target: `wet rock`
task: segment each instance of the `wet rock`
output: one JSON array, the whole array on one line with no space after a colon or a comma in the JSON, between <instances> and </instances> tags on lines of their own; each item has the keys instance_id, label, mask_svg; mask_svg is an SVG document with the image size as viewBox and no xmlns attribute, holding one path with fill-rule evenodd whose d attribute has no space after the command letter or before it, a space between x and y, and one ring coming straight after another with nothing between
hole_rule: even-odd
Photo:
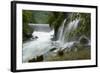
<instances>
[{"instance_id":1,"label":"wet rock","mask_svg":"<svg viewBox=\"0 0 100 73\"><path fill-rule=\"evenodd\" d=\"M39 37L35 36L33 37L31 38L33 39L37 39Z\"/></svg>"},{"instance_id":2,"label":"wet rock","mask_svg":"<svg viewBox=\"0 0 100 73\"><path fill-rule=\"evenodd\" d=\"M58 48L54 48L50 49L50 51L53 51L57 49Z\"/></svg>"},{"instance_id":3,"label":"wet rock","mask_svg":"<svg viewBox=\"0 0 100 73\"><path fill-rule=\"evenodd\" d=\"M63 50L60 50L57 52L59 56L63 56L64 54Z\"/></svg>"},{"instance_id":4,"label":"wet rock","mask_svg":"<svg viewBox=\"0 0 100 73\"><path fill-rule=\"evenodd\" d=\"M36 60L37 59L33 58L28 61L29 62L36 62Z\"/></svg>"},{"instance_id":5,"label":"wet rock","mask_svg":"<svg viewBox=\"0 0 100 73\"><path fill-rule=\"evenodd\" d=\"M41 56L37 56L37 61L40 62L38 61L43 61L43 55L39 55Z\"/></svg>"},{"instance_id":6,"label":"wet rock","mask_svg":"<svg viewBox=\"0 0 100 73\"><path fill-rule=\"evenodd\" d=\"M37 36L33 37L37 39L38 37Z\"/></svg>"},{"instance_id":7,"label":"wet rock","mask_svg":"<svg viewBox=\"0 0 100 73\"><path fill-rule=\"evenodd\" d=\"M83 44L84 45L89 43L89 41L87 37L85 36L81 36L79 39L80 44Z\"/></svg>"},{"instance_id":8,"label":"wet rock","mask_svg":"<svg viewBox=\"0 0 100 73\"><path fill-rule=\"evenodd\" d=\"M33 37L32 36L32 33L27 33L26 37L29 38Z\"/></svg>"},{"instance_id":9,"label":"wet rock","mask_svg":"<svg viewBox=\"0 0 100 73\"><path fill-rule=\"evenodd\" d=\"M38 56L35 58L30 59L28 62L38 62L43 61L43 55L39 55L41 56Z\"/></svg>"}]
</instances>

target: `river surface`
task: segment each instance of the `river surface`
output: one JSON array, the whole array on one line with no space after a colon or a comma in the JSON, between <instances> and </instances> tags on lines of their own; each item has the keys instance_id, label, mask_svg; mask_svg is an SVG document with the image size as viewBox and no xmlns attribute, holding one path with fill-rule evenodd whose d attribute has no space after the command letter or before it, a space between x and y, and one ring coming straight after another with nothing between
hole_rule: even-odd
<instances>
[{"instance_id":1,"label":"river surface","mask_svg":"<svg viewBox=\"0 0 100 73\"><path fill-rule=\"evenodd\" d=\"M55 52L56 51L57 53L57 50L61 50L66 49L66 50L71 48L74 44L78 42L79 41L72 41L74 40L68 41L66 40L71 38L70 36L69 38L69 33L76 29L77 29L78 25L79 25L79 21L81 20L77 19L76 19L69 23L67 24L69 25L65 26L66 19L65 19L59 29L59 33L57 34L60 34L56 37L59 37L58 40L55 41L51 40L53 38L54 34L54 30L50 28L49 24L29 24L34 30L33 34L32 32L33 37L29 40L23 43L23 48L22 52L23 52L22 58L23 62L27 62L31 59L41 55L47 55L50 50L54 48L56 48Z\"/></svg>"},{"instance_id":2,"label":"river surface","mask_svg":"<svg viewBox=\"0 0 100 73\"><path fill-rule=\"evenodd\" d=\"M40 25L35 25L36 29L36 31L34 31L32 35L35 37L38 37L33 39L32 39L24 43L23 44L23 62L28 62L28 60L32 59L32 58L43 54L48 52L53 46L51 46L52 44L51 38L53 37L54 31L52 30L50 30L49 26L46 24L45 26L44 24L42 29L42 26L42 25L38 24ZM38 30L37 28L40 28L41 26L41 29ZM46 31L47 32L44 31L45 29Z\"/></svg>"}]
</instances>

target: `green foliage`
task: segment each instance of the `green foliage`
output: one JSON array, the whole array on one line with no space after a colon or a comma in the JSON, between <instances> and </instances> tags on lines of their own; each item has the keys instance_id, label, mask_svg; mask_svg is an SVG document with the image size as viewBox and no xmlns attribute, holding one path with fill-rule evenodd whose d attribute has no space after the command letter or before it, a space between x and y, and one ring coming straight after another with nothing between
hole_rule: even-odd
<instances>
[{"instance_id":1,"label":"green foliage","mask_svg":"<svg viewBox=\"0 0 100 73\"><path fill-rule=\"evenodd\" d=\"M70 19L74 20L77 19L75 18L80 19L79 27L75 30L70 33L69 36L72 37L78 36L85 35L90 38L91 32L91 21L90 17L91 19L91 14L89 13L72 13L72 17Z\"/></svg>"},{"instance_id":2,"label":"green foliage","mask_svg":"<svg viewBox=\"0 0 100 73\"><path fill-rule=\"evenodd\" d=\"M65 12L53 12L53 15L49 21L50 27L54 29L54 39L58 39L56 38L58 31L58 30L65 18L64 13Z\"/></svg>"},{"instance_id":3,"label":"green foliage","mask_svg":"<svg viewBox=\"0 0 100 73\"><path fill-rule=\"evenodd\" d=\"M36 23L39 24L48 24L49 22L49 21L53 15L52 12L44 11L33 11L32 14L33 12L33 17Z\"/></svg>"},{"instance_id":4,"label":"green foliage","mask_svg":"<svg viewBox=\"0 0 100 73\"><path fill-rule=\"evenodd\" d=\"M22 14L23 20L23 41L26 40L32 36L31 33L34 31L29 27L28 23L30 23L32 19L32 12L28 10L23 10Z\"/></svg>"},{"instance_id":5,"label":"green foliage","mask_svg":"<svg viewBox=\"0 0 100 73\"><path fill-rule=\"evenodd\" d=\"M23 10L23 22L25 23L29 23L32 18L32 11L27 10Z\"/></svg>"},{"instance_id":6,"label":"green foliage","mask_svg":"<svg viewBox=\"0 0 100 73\"><path fill-rule=\"evenodd\" d=\"M60 25L61 25L64 20L64 13L62 12L56 13L58 12L54 13L54 18L55 16L54 22L51 23L52 26L56 29L58 29Z\"/></svg>"}]
</instances>

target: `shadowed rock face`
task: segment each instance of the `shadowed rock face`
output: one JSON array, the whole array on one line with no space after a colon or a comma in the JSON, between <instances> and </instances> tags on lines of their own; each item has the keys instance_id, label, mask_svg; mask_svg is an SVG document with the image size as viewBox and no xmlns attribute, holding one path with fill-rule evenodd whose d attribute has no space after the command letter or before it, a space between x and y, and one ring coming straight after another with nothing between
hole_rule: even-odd
<instances>
[{"instance_id":1,"label":"shadowed rock face","mask_svg":"<svg viewBox=\"0 0 100 73\"><path fill-rule=\"evenodd\" d=\"M35 30L33 31L39 31L46 32L50 32L51 30L50 26L48 25L50 24L29 24L29 26L33 29Z\"/></svg>"},{"instance_id":2,"label":"shadowed rock face","mask_svg":"<svg viewBox=\"0 0 100 73\"><path fill-rule=\"evenodd\" d=\"M89 39L85 36L81 36L79 39L80 44L81 44L85 45L89 43Z\"/></svg>"},{"instance_id":3,"label":"shadowed rock face","mask_svg":"<svg viewBox=\"0 0 100 73\"><path fill-rule=\"evenodd\" d=\"M43 61L43 55L39 55L41 56L38 56L35 58L30 59L28 62L39 62Z\"/></svg>"},{"instance_id":4,"label":"shadowed rock face","mask_svg":"<svg viewBox=\"0 0 100 73\"><path fill-rule=\"evenodd\" d=\"M59 56L63 56L64 54L63 50L59 50L58 53Z\"/></svg>"}]
</instances>

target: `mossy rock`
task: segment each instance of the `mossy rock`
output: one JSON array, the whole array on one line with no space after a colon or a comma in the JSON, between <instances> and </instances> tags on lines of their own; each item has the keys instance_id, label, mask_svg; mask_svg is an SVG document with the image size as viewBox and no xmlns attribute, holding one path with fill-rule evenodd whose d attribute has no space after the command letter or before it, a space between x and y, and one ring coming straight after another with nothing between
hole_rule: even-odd
<instances>
[{"instance_id":1,"label":"mossy rock","mask_svg":"<svg viewBox=\"0 0 100 73\"><path fill-rule=\"evenodd\" d=\"M41 56L37 56L37 61L40 62L38 61L43 61L43 55L39 55Z\"/></svg>"},{"instance_id":2,"label":"mossy rock","mask_svg":"<svg viewBox=\"0 0 100 73\"><path fill-rule=\"evenodd\" d=\"M79 40L80 44L84 44L82 45L87 44L89 43L87 42L89 42L87 37L83 36L82 37L81 36Z\"/></svg>"},{"instance_id":3,"label":"mossy rock","mask_svg":"<svg viewBox=\"0 0 100 73\"><path fill-rule=\"evenodd\" d=\"M44 60L43 55L39 55L41 56L38 56L35 58L30 59L28 62L40 62Z\"/></svg>"},{"instance_id":4,"label":"mossy rock","mask_svg":"<svg viewBox=\"0 0 100 73\"><path fill-rule=\"evenodd\" d=\"M36 60L37 59L33 58L28 61L29 62L36 62Z\"/></svg>"},{"instance_id":5,"label":"mossy rock","mask_svg":"<svg viewBox=\"0 0 100 73\"><path fill-rule=\"evenodd\" d=\"M59 56L63 56L64 54L63 50L60 50L57 52Z\"/></svg>"}]
</instances>

